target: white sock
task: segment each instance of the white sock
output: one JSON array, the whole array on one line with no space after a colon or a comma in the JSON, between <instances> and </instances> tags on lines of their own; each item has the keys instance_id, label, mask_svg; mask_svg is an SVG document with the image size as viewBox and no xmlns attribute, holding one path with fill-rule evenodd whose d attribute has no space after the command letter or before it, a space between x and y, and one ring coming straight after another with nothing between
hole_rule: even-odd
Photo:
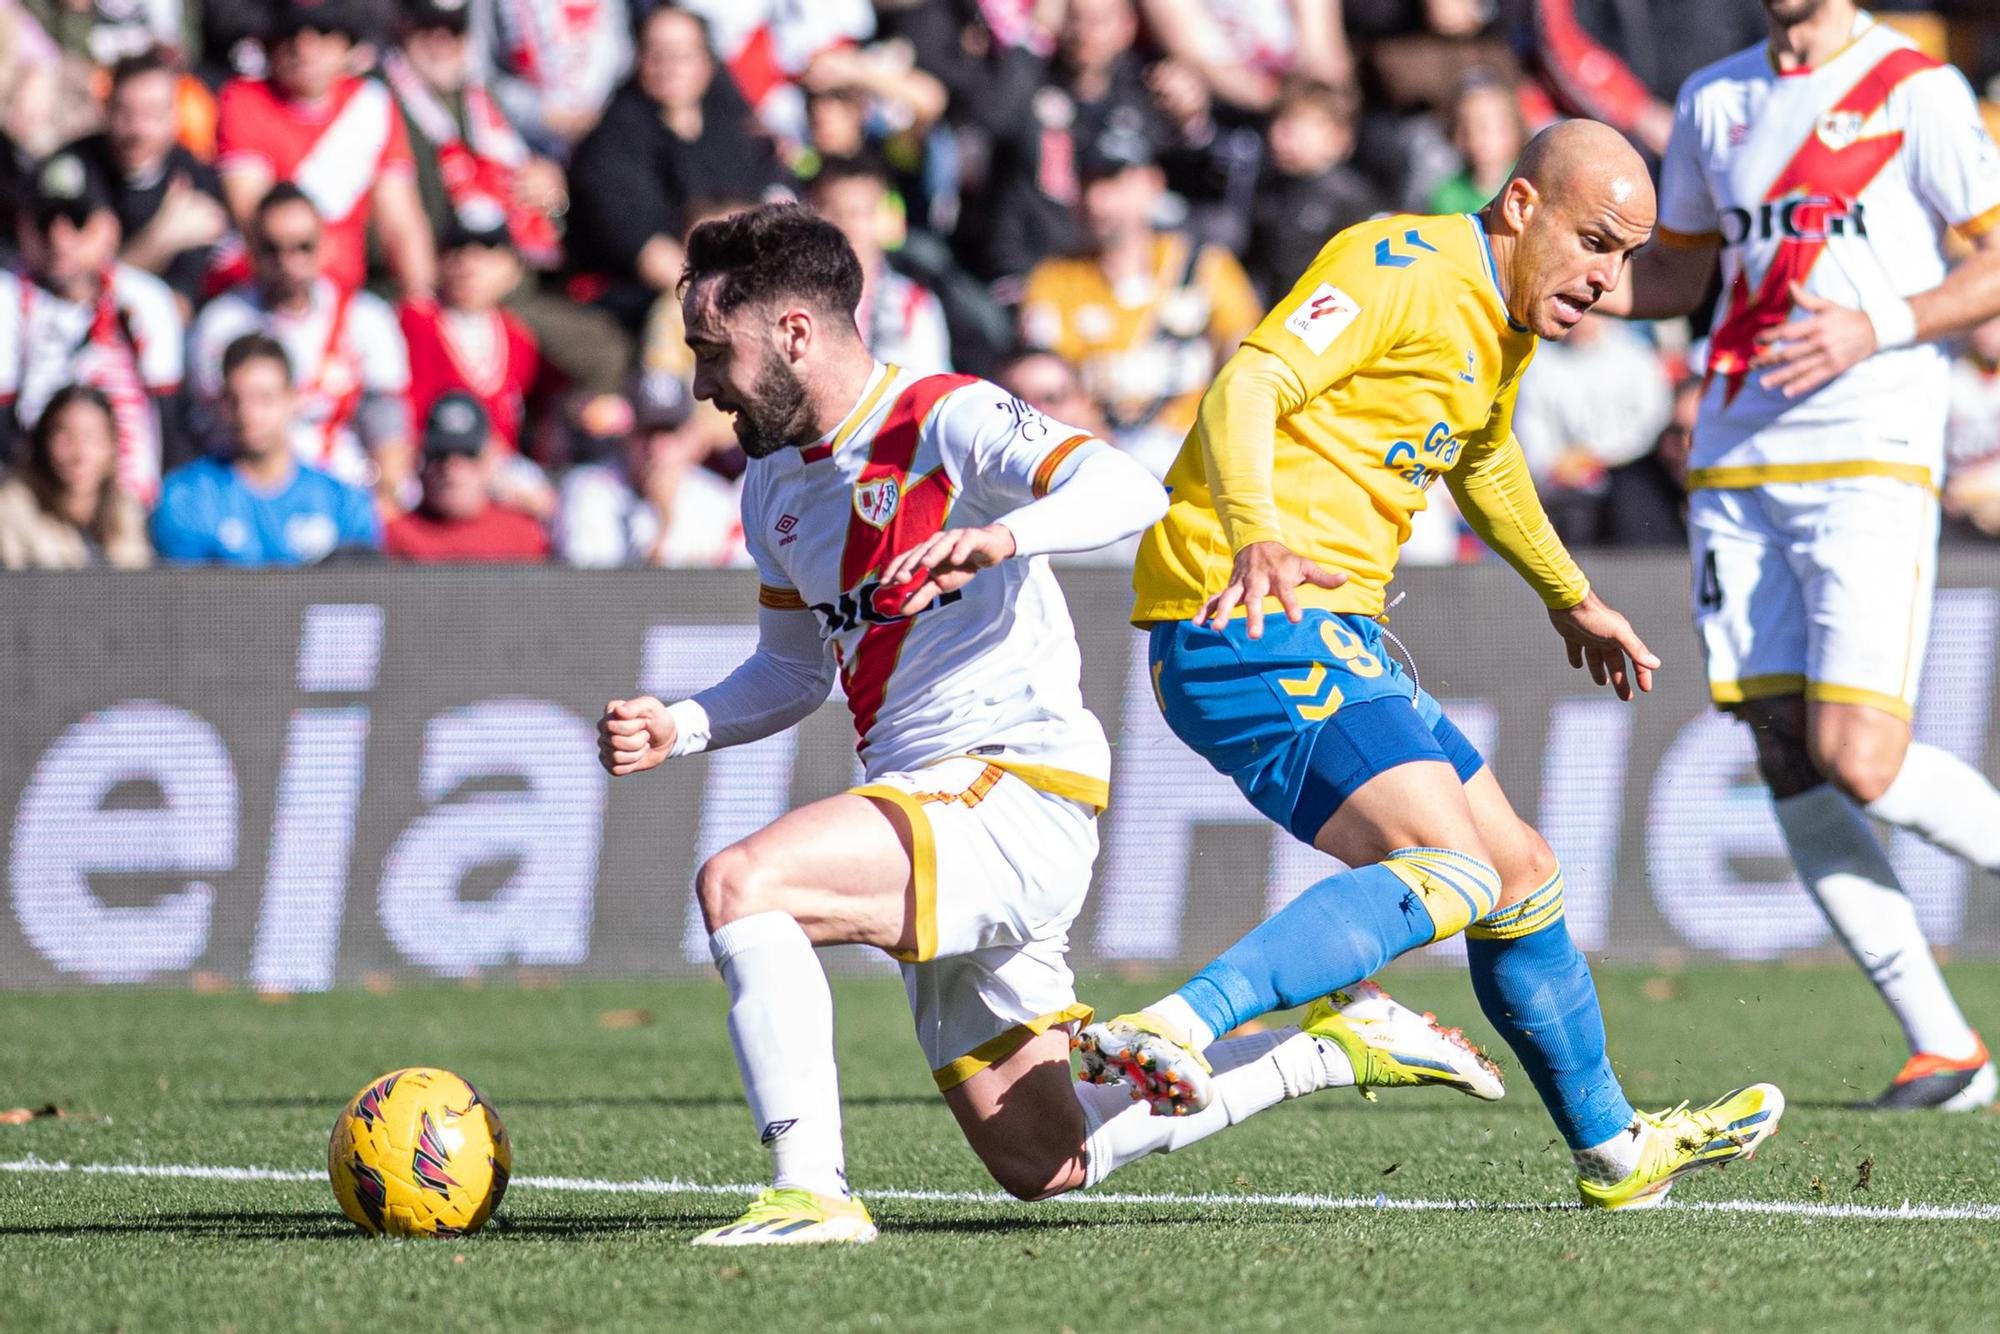
<instances>
[{"instance_id":1,"label":"white sock","mask_svg":"<svg viewBox=\"0 0 2000 1334\"><path fill-rule=\"evenodd\" d=\"M1638 1168L1645 1124L1636 1120L1605 1141L1585 1149L1573 1151L1573 1159L1579 1177L1598 1185L1613 1185Z\"/></svg>"},{"instance_id":2,"label":"white sock","mask_svg":"<svg viewBox=\"0 0 2000 1334\"><path fill-rule=\"evenodd\" d=\"M1145 1011L1157 1016L1190 1036L1196 1051L1204 1051L1221 1036L1214 1033L1186 1001L1176 992L1146 1006Z\"/></svg>"},{"instance_id":3,"label":"white sock","mask_svg":"<svg viewBox=\"0 0 2000 1334\"><path fill-rule=\"evenodd\" d=\"M1897 1018L1911 1050L1955 1059L1972 1054L1978 1043L1939 972L1911 902L1905 894L1860 809L1830 785L1823 784L1803 793L1774 801L1774 810L1799 874L1841 938Z\"/></svg>"},{"instance_id":4,"label":"white sock","mask_svg":"<svg viewBox=\"0 0 2000 1334\"><path fill-rule=\"evenodd\" d=\"M732 995L728 1026L755 1127L772 1153L775 1185L844 1198L849 1194L845 1173L837 1074L833 1045L833 1003L824 972L806 934L789 914L774 911L750 915L725 925L710 936L711 953Z\"/></svg>"},{"instance_id":5,"label":"white sock","mask_svg":"<svg viewBox=\"0 0 2000 1334\"><path fill-rule=\"evenodd\" d=\"M1215 1073L1215 1097L1204 1111L1184 1117L1154 1115L1145 1103L1132 1101L1129 1088L1123 1084L1074 1086L1086 1120L1086 1187L1098 1185L1116 1170L1157 1152L1174 1152L1281 1102L1329 1087L1351 1087L1354 1078L1350 1062L1338 1046L1288 1027L1213 1043L1207 1053Z\"/></svg>"},{"instance_id":6,"label":"white sock","mask_svg":"<svg viewBox=\"0 0 2000 1334\"><path fill-rule=\"evenodd\" d=\"M1928 744L1912 743L1891 786L1866 808L1869 814L1898 827L1908 829L1942 849L1989 871L2000 871L2000 794L1983 773L1949 752Z\"/></svg>"}]
</instances>

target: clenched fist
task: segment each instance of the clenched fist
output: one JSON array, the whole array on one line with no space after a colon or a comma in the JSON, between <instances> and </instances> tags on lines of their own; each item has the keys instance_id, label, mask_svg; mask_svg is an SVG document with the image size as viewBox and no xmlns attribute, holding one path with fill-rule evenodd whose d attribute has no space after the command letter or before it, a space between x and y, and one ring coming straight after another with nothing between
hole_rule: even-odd
<instances>
[{"instance_id":1,"label":"clenched fist","mask_svg":"<svg viewBox=\"0 0 2000 1334\"><path fill-rule=\"evenodd\" d=\"M613 777L651 770L667 758L677 738L676 726L665 705L654 696L643 696L630 700L611 700L598 724L600 762Z\"/></svg>"}]
</instances>

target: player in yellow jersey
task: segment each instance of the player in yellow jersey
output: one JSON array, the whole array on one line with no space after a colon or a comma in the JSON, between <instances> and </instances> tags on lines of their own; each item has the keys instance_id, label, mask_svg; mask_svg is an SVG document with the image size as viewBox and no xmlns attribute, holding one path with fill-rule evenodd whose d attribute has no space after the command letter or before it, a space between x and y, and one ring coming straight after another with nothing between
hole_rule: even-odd
<instances>
[{"instance_id":1,"label":"player in yellow jersey","mask_svg":"<svg viewBox=\"0 0 2000 1334\"><path fill-rule=\"evenodd\" d=\"M1341 232L1219 373L1168 480L1172 506L1144 540L1136 570L1135 622L1150 632L1154 682L1167 723L1277 823L1354 868L1314 885L1181 988L1143 1011L1087 1027L1079 1038L1088 1079L1128 1078L1163 1113L1199 1109L1210 1095L1203 1046L1249 1019L1351 986L1401 953L1466 930L1475 990L1488 1017L1509 1041L1574 1152L1584 1202L1614 1209L1659 1203L1682 1172L1750 1155L1776 1127L1784 1102L1776 1087L1755 1084L1695 1110L1635 1113L1611 1070L1591 974L1562 920L1560 868L1544 840L1516 815L1476 751L1383 647L1379 619L1399 548L1432 483L1442 476L1469 522L1535 588L1576 665L1629 701L1660 665L1622 616L1598 598L1549 525L1510 427L1517 388L1540 338L1562 338L1620 278L1628 256L1652 234L1656 201L1643 163L1618 134L1595 122L1573 121L1538 135L1499 195L1480 214L1379 219Z\"/></svg>"}]
</instances>

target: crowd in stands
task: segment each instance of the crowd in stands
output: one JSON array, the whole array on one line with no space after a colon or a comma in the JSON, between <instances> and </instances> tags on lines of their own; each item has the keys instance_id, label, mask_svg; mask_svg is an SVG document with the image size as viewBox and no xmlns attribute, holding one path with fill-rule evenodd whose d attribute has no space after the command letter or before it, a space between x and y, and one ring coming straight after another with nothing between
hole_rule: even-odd
<instances>
[{"instance_id":1,"label":"crowd in stands","mask_svg":"<svg viewBox=\"0 0 2000 1334\"><path fill-rule=\"evenodd\" d=\"M184 562L270 567L336 560L558 562L586 568L746 564L736 502L744 460L726 415L692 400L676 290L691 227L762 199L804 200L850 238L866 273L857 322L876 356L917 370L985 373L1049 414L1101 434L1164 473L1216 368L1337 230L1385 211L1469 212L1494 195L1532 131L1565 113L1606 119L1654 155L1664 146L1675 88L1700 65L1762 38L1753 0L508 0L0 0L0 569ZM1593 319L1540 353L1520 396L1516 429L1559 528L1577 545L1679 546L1701 329ZM2000 538L2000 324L1967 339L1954 378L1945 505L1959 534ZM1885 14L2000 97L2000 23L1984 0L1937 0ZM1439 563L1480 557L1438 487L1410 555Z\"/></svg>"}]
</instances>

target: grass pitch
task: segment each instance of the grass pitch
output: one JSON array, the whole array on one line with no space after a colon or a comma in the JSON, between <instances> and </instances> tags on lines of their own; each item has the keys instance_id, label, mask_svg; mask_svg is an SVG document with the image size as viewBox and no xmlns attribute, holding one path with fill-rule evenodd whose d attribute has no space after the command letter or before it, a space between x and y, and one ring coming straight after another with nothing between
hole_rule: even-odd
<instances>
[{"instance_id":1,"label":"grass pitch","mask_svg":"<svg viewBox=\"0 0 2000 1334\"><path fill-rule=\"evenodd\" d=\"M66 1113L0 1131L0 1329L868 1329L1389 1329L1993 1329L2000 1304L2000 1117L1877 1117L1841 1107L1885 1082L1902 1055L1891 1025L1856 971L1838 967L1599 972L1616 1059L1640 1106L1711 1096L1756 1077L1778 1081L1792 1100L1784 1131L1753 1164L1684 1181L1677 1201L1744 1202L1754 1213L1686 1208L1611 1218L1559 1207L1574 1198L1566 1156L1524 1078L1493 1107L1431 1090L1365 1102L1343 1090L1282 1107L1186 1152L1137 1165L1109 1183L1128 1202L1021 1205L999 1201L929 1085L895 981L869 978L837 984L850 1173L884 1228L879 1244L851 1251L719 1252L687 1248L689 1233L735 1216L742 1196L672 1187L757 1182L766 1167L739 1096L718 985L645 983L341 993L271 1003L249 996L111 992L0 996L0 1107L56 1103ZM320 1171L333 1113L370 1076L404 1064L442 1064L475 1079L497 1106L515 1140L517 1181L497 1225L464 1241L399 1242L364 1239L339 1215ZM1414 967L1385 979L1403 1000L1433 1009L1500 1053L1458 972ZM229 1180L79 1171L87 1163L280 1169L273 1179ZM2000 966L1954 967L1951 980L1974 1017L2000 1015ZM1105 1008L1156 995L1158 983L1101 982L1084 993ZM1946 1217L1833 1216L1829 1205L1892 1210L1907 1202L1948 1207Z\"/></svg>"}]
</instances>

